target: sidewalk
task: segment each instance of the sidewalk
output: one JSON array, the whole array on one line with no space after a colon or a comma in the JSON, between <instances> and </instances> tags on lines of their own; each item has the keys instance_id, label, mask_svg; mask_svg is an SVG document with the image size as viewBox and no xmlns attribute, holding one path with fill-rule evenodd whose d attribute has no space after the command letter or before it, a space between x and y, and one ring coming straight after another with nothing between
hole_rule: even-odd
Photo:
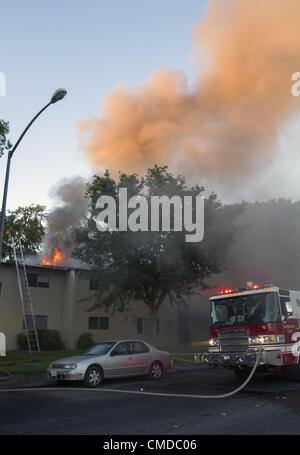
<instances>
[{"instance_id":1,"label":"sidewalk","mask_svg":"<svg viewBox=\"0 0 300 455\"><path fill-rule=\"evenodd\" d=\"M38 387L44 387L50 384L49 380L46 374L41 373L35 374L17 374L13 375L13 377L6 380L2 380L6 376L0 372L0 388L3 389L13 388Z\"/></svg>"}]
</instances>

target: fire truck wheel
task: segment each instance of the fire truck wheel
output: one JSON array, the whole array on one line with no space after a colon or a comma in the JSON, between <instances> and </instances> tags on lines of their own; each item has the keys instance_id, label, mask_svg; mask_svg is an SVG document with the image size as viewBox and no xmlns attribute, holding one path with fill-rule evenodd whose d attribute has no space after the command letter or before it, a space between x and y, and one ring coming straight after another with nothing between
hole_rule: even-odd
<instances>
[{"instance_id":1,"label":"fire truck wheel","mask_svg":"<svg viewBox=\"0 0 300 455\"><path fill-rule=\"evenodd\" d=\"M292 379L296 381L300 381L300 365L298 361L298 364L294 365L291 366L291 373Z\"/></svg>"},{"instance_id":2,"label":"fire truck wheel","mask_svg":"<svg viewBox=\"0 0 300 455\"><path fill-rule=\"evenodd\" d=\"M235 375L238 379L245 380L249 375L252 369L251 368L246 366L241 366L243 367L235 367L234 366L233 371Z\"/></svg>"}]
</instances>

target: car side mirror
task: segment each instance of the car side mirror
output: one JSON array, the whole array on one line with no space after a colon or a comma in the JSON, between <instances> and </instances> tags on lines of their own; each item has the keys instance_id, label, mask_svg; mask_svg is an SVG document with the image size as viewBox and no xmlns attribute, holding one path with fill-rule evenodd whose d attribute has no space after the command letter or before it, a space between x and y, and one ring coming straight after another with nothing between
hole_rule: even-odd
<instances>
[{"instance_id":1,"label":"car side mirror","mask_svg":"<svg viewBox=\"0 0 300 455\"><path fill-rule=\"evenodd\" d=\"M285 302L285 304L287 316L289 316L293 314L293 307L291 302L290 301L286 301L288 302Z\"/></svg>"},{"instance_id":2,"label":"car side mirror","mask_svg":"<svg viewBox=\"0 0 300 455\"><path fill-rule=\"evenodd\" d=\"M284 303L285 307L285 313L282 318L283 322L286 321L287 318L293 314L293 310L292 303L289 301L287 301Z\"/></svg>"}]
</instances>

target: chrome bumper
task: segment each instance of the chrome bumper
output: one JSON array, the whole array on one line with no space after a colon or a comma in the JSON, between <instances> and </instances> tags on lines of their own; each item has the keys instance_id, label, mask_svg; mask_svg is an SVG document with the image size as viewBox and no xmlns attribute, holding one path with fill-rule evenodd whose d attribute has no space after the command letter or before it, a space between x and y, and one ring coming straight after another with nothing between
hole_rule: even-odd
<instances>
[{"instance_id":1,"label":"chrome bumper","mask_svg":"<svg viewBox=\"0 0 300 455\"><path fill-rule=\"evenodd\" d=\"M226 366L230 367L241 366L254 366L256 360L257 352L258 351L250 350L243 353L229 353L213 352L198 354L194 354L194 359L195 363L204 363L210 366ZM282 352L278 349L273 349L271 350L264 350L261 352L261 356L259 364L262 365L283 366L283 359Z\"/></svg>"},{"instance_id":2,"label":"chrome bumper","mask_svg":"<svg viewBox=\"0 0 300 455\"><path fill-rule=\"evenodd\" d=\"M51 368L47 369L47 375L49 379L62 381L64 380L68 381L79 380L83 380L84 378L83 374L80 374L80 377L77 369L76 374L73 370L57 369L49 369Z\"/></svg>"}]
</instances>

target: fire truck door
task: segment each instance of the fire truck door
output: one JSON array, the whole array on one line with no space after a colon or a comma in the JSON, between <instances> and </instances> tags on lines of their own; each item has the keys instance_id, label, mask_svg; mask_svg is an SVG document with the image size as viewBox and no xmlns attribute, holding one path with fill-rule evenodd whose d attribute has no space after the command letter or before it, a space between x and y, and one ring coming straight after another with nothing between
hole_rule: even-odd
<instances>
[{"instance_id":1,"label":"fire truck door","mask_svg":"<svg viewBox=\"0 0 300 455\"><path fill-rule=\"evenodd\" d=\"M290 302L290 297L280 297L280 302L282 314L283 318L284 318L283 323L283 332L285 339L286 348L285 350L289 353L291 353L291 349L293 344L297 341L297 338L300 339L300 336L296 338L294 337L293 339L293 335L300 332L299 321L292 313L289 317L286 307L286 302Z\"/></svg>"}]
</instances>

